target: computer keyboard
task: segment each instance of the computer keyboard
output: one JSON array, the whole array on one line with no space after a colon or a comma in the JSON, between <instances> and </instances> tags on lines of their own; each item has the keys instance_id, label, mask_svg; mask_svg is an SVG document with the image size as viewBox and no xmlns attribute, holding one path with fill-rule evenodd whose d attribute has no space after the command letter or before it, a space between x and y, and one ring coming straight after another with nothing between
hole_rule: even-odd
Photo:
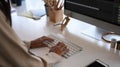
<instances>
[{"instance_id":1,"label":"computer keyboard","mask_svg":"<svg viewBox=\"0 0 120 67\"><path fill-rule=\"evenodd\" d=\"M46 41L43 43L48 44L49 47L55 46L58 42L62 42L66 45L69 50L68 52L63 55L61 55L65 58L67 58L73 55L82 51L83 50L82 47L79 46L64 39L62 39L52 35L49 35L51 36L47 36L54 39L54 42L50 42Z\"/></svg>"}]
</instances>

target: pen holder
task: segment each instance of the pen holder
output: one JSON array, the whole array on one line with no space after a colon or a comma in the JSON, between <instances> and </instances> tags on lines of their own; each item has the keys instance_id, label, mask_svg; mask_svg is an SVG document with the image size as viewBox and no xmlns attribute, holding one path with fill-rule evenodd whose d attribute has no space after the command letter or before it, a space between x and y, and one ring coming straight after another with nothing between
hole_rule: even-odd
<instances>
[{"instance_id":1,"label":"pen holder","mask_svg":"<svg viewBox=\"0 0 120 67\"><path fill-rule=\"evenodd\" d=\"M49 8L49 20L54 23L55 23L59 22L63 20L63 10L62 9L58 10L53 9Z\"/></svg>"}]
</instances>

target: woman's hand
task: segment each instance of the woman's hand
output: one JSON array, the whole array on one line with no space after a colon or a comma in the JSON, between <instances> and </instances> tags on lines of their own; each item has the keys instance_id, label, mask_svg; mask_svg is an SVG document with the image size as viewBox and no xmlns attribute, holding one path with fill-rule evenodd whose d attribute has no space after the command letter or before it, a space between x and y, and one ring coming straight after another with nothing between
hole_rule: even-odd
<instances>
[{"instance_id":1,"label":"woman's hand","mask_svg":"<svg viewBox=\"0 0 120 67\"><path fill-rule=\"evenodd\" d=\"M43 36L39 38L32 41L31 42L30 48L34 48L43 47L48 47L48 45L43 43L43 42L48 41L50 42L55 41L53 39L46 36Z\"/></svg>"},{"instance_id":2,"label":"woman's hand","mask_svg":"<svg viewBox=\"0 0 120 67\"><path fill-rule=\"evenodd\" d=\"M51 47L51 48L49 52L54 52L58 54L58 55L62 55L69 51L69 50L65 44L61 42L58 42L56 46Z\"/></svg>"}]
</instances>

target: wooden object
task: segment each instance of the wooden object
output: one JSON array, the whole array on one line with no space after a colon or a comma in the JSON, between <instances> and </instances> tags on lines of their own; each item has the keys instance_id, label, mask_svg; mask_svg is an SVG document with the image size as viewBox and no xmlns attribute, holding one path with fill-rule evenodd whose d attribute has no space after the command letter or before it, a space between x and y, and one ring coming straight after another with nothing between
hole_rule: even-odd
<instances>
[{"instance_id":1,"label":"wooden object","mask_svg":"<svg viewBox=\"0 0 120 67\"><path fill-rule=\"evenodd\" d=\"M61 9L62 10L57 10L49 8L49 12L48 10L49 14L49 18L51 22L52 21L54 23L55 23L59 22L63 20L63 10Z\"/></svg>"},{"instance_id":2,"label":"wooden object","mask_svg":"<svg viewBox=\"0 0 120 67\"><path fill-rule=\"evenodd\" d=\"M65 30L64 29L67 25L70 20L69 16L67 16L67 18L66 16L62 22L61 27L61 31Z\"/></svg>"},{"instance_id":3,"label":"wooden object","mask_svg":"<svg viewBox=\"0 0 120 67\"><path fill-rule=\"evenodd\" d=\"M69 16L68 16L64 18L62 22L62 23L55 24L54 26L61 25L60 28L61 31L63 31L65 27L66 27L70 20Z\"/></svg>"},{"instance_id":4,"label":"wooden object","mask_svg":"<svg viewBox=\"0 0 120 67\"><path fill-rule=\"evenodd\" d=\"M62 9L64 5L64 1L60 2L60 0L47 0L46 3L48 6L48 13L50 21L52 21L54 23L59 22L63 20L63 9Z\"/></svg>"}]
</instances>

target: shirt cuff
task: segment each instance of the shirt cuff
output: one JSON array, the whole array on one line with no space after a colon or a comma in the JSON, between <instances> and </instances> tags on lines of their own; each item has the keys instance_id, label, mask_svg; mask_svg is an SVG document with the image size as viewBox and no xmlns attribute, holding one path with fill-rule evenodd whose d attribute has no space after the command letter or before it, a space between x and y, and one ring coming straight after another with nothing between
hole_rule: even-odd
<instances>
[{"instance_id":1,"label":"shirt cuff","mask_svg":"<svg viewBox=\"0 0 120 67\"><path fill-rule=\"evenodd\" d=\"M45 61L45 66L48 67L53 67L54 65L55 64L59 62L64 58L59 55L53 52L48 53L50 49L47 47L43 47L45 48L40 48L30 49L30 52L35 55L41 58Z\"/></svg>"},{"instance_id":2,"label":"shirt cuff","mask_svg":"<svg viewBox=\"0 0 120 67\"><path fill-rule=\"evenodd\" d=\"M49 67L53 67L56 63L60 62L63 58L59 55L53 52L49 52L51 53L45 54L42 56L40 57L46 62L46 66Z\"/></svg>"},{"instance_id":3,"label":"shirt cuff","mask_svg":"<svg viewBox=\"0 0 120 67\"><path fill-rule=\"evenodd\" d=\"M30 49L28 48L30 48L31 42L27 41L23 41L25 44L26 48Z\"/></svg>"}]
</instances>

